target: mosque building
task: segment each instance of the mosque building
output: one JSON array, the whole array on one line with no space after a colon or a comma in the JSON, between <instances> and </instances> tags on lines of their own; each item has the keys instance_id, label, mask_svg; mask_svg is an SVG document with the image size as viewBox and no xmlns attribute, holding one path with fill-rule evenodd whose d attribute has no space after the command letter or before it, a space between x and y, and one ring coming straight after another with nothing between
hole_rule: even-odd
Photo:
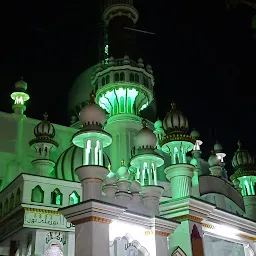
<instances>
[{"instance_id":1,"label":"mosque building","mask_svg":"<svg viewBox=\"0 0 256 256\"><path fill-rule=\"evenodd\" d=\"M69 108L72 113L70 127L50 123L50 117L45 113L42 121L29 118L25 115L26 103L30 98L27 83L23 80L16 82L14 91L11 95L13 113L0 112L1 137L0 152L1 159L0 226L0 255L21 256L190 256L253 256L256 252L256 158L239 143L232 160L233 174L228 178L225 162L225 153L221 144L217 141L207 159L202 158L201 146L203 142L198 131L189 131L189 121L177 105L172 103L171 108L163 120L152 120L145 114L147 109L154 109L154 74L151 66L145 64L137 51L136 44L131 32L135 27L139 15L131 0L105 0L103 19L107 31L103 41L104 54L100 63L88 69L77 78L70 93Z\"/></svg>"}]
</instances>

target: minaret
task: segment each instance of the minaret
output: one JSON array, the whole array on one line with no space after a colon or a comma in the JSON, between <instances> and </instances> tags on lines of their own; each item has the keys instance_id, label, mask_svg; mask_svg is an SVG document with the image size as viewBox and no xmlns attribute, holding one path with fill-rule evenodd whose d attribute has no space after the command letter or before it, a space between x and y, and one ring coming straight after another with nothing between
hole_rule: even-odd
<instances>
[{"instance_id":1,"label":"minaret","mask_svg":"<svg viewBox=\"0 0 256 256\"><path fill-rule=\"evenodd\" d=\"M53 125L47 120L48 116L46 112L44 115L44 120L37 125L34 129L34 132L35 138L29 142L30 146L35 149L36 153L36 159L32 161L32 163L34 170L34 174L42 176L51 177L52 172L55 165L55 163L51 160L50 159L50 152L55 150L58 146L58 143L54 140L55 134L55 129Z\"/></svg>"},{"instance_id":2,"label":"minaret","mask_svg":"<svg viewBox=\"0 0 256 256\"><path fill-rule=\"evenodd\" d=\"M115 173L120 164L120 159L123 159L127 165L129 164L130 154L133 144L133 139L140 127L140 112L148 106L153 101L153 93L154 79L151 65L144 66L143 60L140 58L136 61L137 57L134 53L136 48L131 38L127 38L127 34L130 30L125 29L134 25L137 21L138 17L138 13L133 5L133 1L129 0L107 0L103 17L105 24L108 28L108 40L110 57L107 62L103 60L99 63L96 72L92 77L92 82L96 95L96 101L101 107L107 111L109 117L107 122L106 129L113 137L113 142L110 148L110 156L112 160L112 166Z\"/></svg>"},{"instance_id":3,"label":"minaret","mask_svg":"<svg viewBox=\"0 0 256 256\"><path fill-rule=\"evenodd\" d=\"M219 159L220 159L220 165L222 169L222 178L228 179L227 172L227 170L225 168L226 162L225 164L224 158L226 157L226 153L224 153L222 145L217 141L214 146L214 151Z\"/></svg>"},{"instance_id":4,"label":"minaret","mask_svg":"<svg viewBox=\"0 0 256 256\"><path fill-rule=\"evenodd\" d=\"M163 125L165 130L166 136L161 140L160 145L163 151L169 154L171 158L171 165L165 169L166 177L171 183L171 195L173 199L176 199L191 195L192 178L193 176L194 166L188 163L186 154L193 149L196 141L191 135L187 135L188 125L188 120L181 112L176 109L176 106L173 102L171 111L168 113L163 122Z\"/></svg>"},{"instance_id":5,"label":"minaret","mask_svg":"<svg viewBox=\"0 0 256 256\"><path fill-rule=\"evenodd\" d=\"M137 176L142 186L142 192L144 205L150 209L151 213L158 215L159 213L159 201L165 188L158 186L157 175L157 168L163 165L164 161L162 157L155 152L156 145L157 143L157 139L154 133L147 127L146 120L143 120L142 123L143 127L140 131L135 138L135 146L136 154L132 157L131 161L131 165L137 169L138 176Z\"/></svg>"},{"instance_id":6,"label":"minaret","mask_svg":"<svg viewBox=\"0 0 256 256\"><path fill-rule=\"evenodd\" d=\"M211 154L208 160L209 166L210 166L209 169L212 176L221 177L222 177L222 172L221 161L220 159L216 154L214 150L213 151L212 149Z\"/></svg>"},{"instance_id":7,"label":"minaret","mask_svg":"<svg viewBox=\"0 0 256 256\"><path fill-rule=\"evenodd\" d=\"M255 189L256 179L256 167L255 158L246 150L241 149L241 144L239 140L238 145L238 149L235 153L232 160L232 164L235 170L235 172L230 178L234 184L236 188L240 191L243 197L245 208L245 217L256 221L256 193Z\"/></svg>"},{"instance_id":8,"label":"minaret","mask_svg":"<svg viewBox=\"0 0 256 256\"><path fill-rule=\"evenodd\" d=\"M22 79L15 83L15 88L14 92L10 95L11 99L14 101L12 107L12 108L14 112L12 115L13 119L15 120L15 124L17 128L16 130L16 134L15 151L16 157L9 163L5 178L2 184L2 189L6 186L11 182L22 172L23 172L22 168L23 152L23 123L26 118L24 114L26 107L25 103L29 100L29 96L27 92L27 83Z\"/></svg>"},{"instance_id":9,"label":"minaret","mask_svg":"<svg viewBox=\"0 0 256 256\"><path fill-rule=\"evenodd\" d=\"M199 182L199 175L202 174L201 165L201 161L203 160L201 157L202 152L201 150L201 146L203 143L201 139L200 140L200 135L198 131L194 129L191 131L190 136L196 140L195 144L193 148L192 153L193 159L190 161L195 162L192 160L196 160L195 163L196 163L195 166L192 179L192 194L193 196L198 198L200 197Z\"/></svg>"},{"instance_id":10,"label":"minaret","mask_svg":"<svg viewBox=\"0 0 256 256\"><path fill-rule=\"evenodd\" d=\"M26 109L25 102L29 100L29 94L25 91L27 91L27 83L22 79L15 83L15 90L11 95L12 100L14 100L14 103L12 107L14 111L15 114L23 114Z\"/></svg>"},{"instance_id":11,"label":"minaret","mask_svg":"<svg viewBox=\"0 0 256 256\"><path fill-rule=\"evenodd\" d=\"M161 148L159 144L159 143L165 135L165 133L163 127L162 121L158 118L156 122L154 124L154 131L153 131L156 136L157 140L157 149L161 150Z\"/></svg>"},{"instance_id":12,"label":"minaret","mask_svg":"<svg viewBox=\"0 0 256 256\"><path fill-rule=\"evenodd\" d=\"M103 165L103 149L111 144L112 140L111 135L103 129L106 119L104 110L99 107L95 102L95 94L91 92L91 102L82 109L80 113L80 121L83 126L80 131L75 134L72 139L73 144L78 147L83 148L83 166L77 168L76 171L78 177L82 184L83 201L91 199L96 199L101 200L102 196L102 184L106 177L109 172Z\"/></svg>"}]
</instances>

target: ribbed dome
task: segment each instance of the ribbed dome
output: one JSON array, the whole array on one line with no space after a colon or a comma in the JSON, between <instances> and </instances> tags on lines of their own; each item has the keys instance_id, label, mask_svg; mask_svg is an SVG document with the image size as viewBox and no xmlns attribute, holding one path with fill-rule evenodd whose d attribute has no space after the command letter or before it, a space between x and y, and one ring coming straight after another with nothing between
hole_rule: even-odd
<instances>
[{"instance_id":1,"label":"ribbed dome","mask_svg":"<svg viewBox=\"0 0 256 256\"><path fill-rule=\"evenodd\" d=\"M146 120L144 120L142 121L143 127L139 132L134 139L135 148L137 149L150 148L154 149L156 147L157 139L155 135L150 129L146 127Z\"/></svg>"},{"instance_id":2,"label":"ribbed dome","mask_svg":"<svg viewBox=\"0 0 256 256\"><path fill-rule=\"evenodd\" d=\"M72 146L65 150L60 156L57 161L55 168L56 178L71 181L75 181L79 182L79 180L76 174L75 173L76 168L83 165L83 149L72 145ZM103 153L103 164L106 168L111 164L109 158L106 153Z\"/></svg>"},{"instance_id":3,"label":"ribbed dome","mask_svg":"<svg viewBox=\"0 0 256 256\"><path fill-rule=\"evenodd\" d=\"M235 153L232 160L232 164L235 169L243 168L247 166L250 166L255 164L255 158L246 150L242 150L241 148L241 144L242 143L238 142L238 149Z\"/></svg>"},{"instance_id":4,"label":"ribbed dome","mask_svg":"<svg viewBox=\"0 0 256 256\"><path fill-rule=\"evenodd\" d=\"M187 131L188 127L188 122L187 118L183 115L181 111L176 110L176 106L173 102L171 111L167 114L163 122L163 126L165 130L167 133L180 132L184 133Z\"/></svg>"},{"instance_id":5,"label":"ribbed dome","mask_svg":"<svg viewBox=\"0 0 256 256\"><path fill-rule=\"evenodd\" d=\"M105 112L99 105L95 104L94 99L95 101L95 96L93 93L89 96L91 96L91 103L82 108L81 112L80 110L79 118L82 125L97 125L104 126L106 120L106 116Z\"/></svg>"},{"instance_id":6,"label":"ribbed dome","mask_svg":"<svg viewBox=\"0 0 256 256\"><path fill-rule=\"evenodd\" d=\"M48 116L46 112L44 115L44 120L37 125L36 126L34 129L34 134L37 138L40 137L45 137L54 138L55 134L55 129L54 127L47 119Z\"/></svg>"}]
</instances>

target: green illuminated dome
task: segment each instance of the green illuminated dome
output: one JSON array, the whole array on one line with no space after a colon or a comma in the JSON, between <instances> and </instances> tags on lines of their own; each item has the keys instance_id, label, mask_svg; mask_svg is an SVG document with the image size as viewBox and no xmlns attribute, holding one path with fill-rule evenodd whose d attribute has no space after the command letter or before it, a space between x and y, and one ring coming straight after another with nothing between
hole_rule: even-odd
<instances>
[{"instance_id":1,"label":"green illuminated dome","mask_svg":"<svg viewBox=\"0 0 256 256\"><path fill-rule=\"evenodd\" d=\"M154 128L157 130L161 129L162 127L162 122L159 118L154 124Z\"/></svg>"},{"instance_id":2,"label":"green illuminated dome","mask_svg":"<svg viewBox=\"0 0 256 256\"><path fill-rule=\"evenodd\" d=\"M20 89L18 90L26 91L27 89L27 83L22 79L18 81L15 83L15 89Z\"/></svg>"},{"instance_id":3,"label":"green illuminated dome","mask_svg":"<svg viewBox=\"0 0 256 256\"><path fill-rule=\"evenodd\" d=\"M77 168L83 165L83 149L73 145L67 149L62 153L58 159L55 168L56 179L61 179L69 181L74 181L79 182L79 180L75 172L76 168ZM106 153L103 153L103 164L106 168L111 164L109 158Z\"/></svg>"}]
</instances>

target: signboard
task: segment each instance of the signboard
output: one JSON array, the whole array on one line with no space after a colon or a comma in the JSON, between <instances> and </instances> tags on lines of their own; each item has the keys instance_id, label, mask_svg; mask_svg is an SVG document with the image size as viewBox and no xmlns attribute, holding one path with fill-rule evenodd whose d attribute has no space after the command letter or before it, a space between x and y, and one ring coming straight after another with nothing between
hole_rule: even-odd
<instances>
[{"instance_id":1,"label":"signboard","mask_svg":"<svg viewBox=\"0 0 256 256\"><path fill-rule=\"evenodd\" d=\"M24 227L41 228L45 228L54 230L54 229L58 230L73 231L74 231L74 225L67 221L65 217L57 212L38 209L25 209L24 222Z\"/></svg>"}]
</instances>

